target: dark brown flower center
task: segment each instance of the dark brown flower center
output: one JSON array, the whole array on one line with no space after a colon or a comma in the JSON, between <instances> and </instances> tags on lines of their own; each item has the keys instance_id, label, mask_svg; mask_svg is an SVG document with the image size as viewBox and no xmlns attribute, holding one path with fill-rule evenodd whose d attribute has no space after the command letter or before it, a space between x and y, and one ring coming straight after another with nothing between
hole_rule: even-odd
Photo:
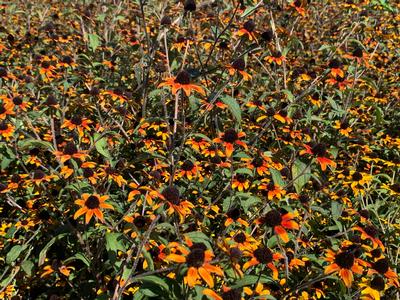
<instances>
[{"instance_id":1,"label":"dark brown flower center","mask_svg":"<svg viewBox=\"0 0 400 300\"><path fill-rule=\"evenodd\" d=\"M186 11L195 11L196 9L196 1L194 0L185 0L184 5L185 12Z\"/></svg>"},{"instance_id":2,"label":"dark brown flower center","mask_svg":"<svg viewBox=\"0 0 400 300\"><path fill-rule=\"evenodd\" d=\"M240 243L242 243L246 241L246 236L245 234L241 232L242 233L237 234L234 238L235 242Z\"/></svg>"},{"instance_id":3,"label":"dark brown flower center","mask_svg":"<svg viewBox=\"0 0 400 300\"><path fill-rule=\"evenodd\" d=\"M355 172L354 174L353 172L352 179L355 181L360 181L363 177L361 173L359 172Z\"/></svg>"},{"instance_id":4,"label":"dark brown flower center","mask_svg":"<svg viewBox=\"0 0 400 300\"><path fill-rule=\"evenodd\" d=\"M6 77L8 74L7 70L5 68L1 67L0 68L0 79L2 77Z\"/></svg>"},{"instance_id":5,"label":"dark brown flower center","mask_svg":"<svg viewBox=\"0 0 400 300\"><path fill-rule=\"evenodd\" d=\"M180 203L180 195L179 191L176 187L172 186L167 186L162 192L162 194L166 200L176 205Z\"/></svg>"},{"instance_id":6,"label":"dark brown flower center","mask_svg":"<svg viewBox=\"0 0 400 300\"><path fill-rule=\"evenodd\" d=\"M77 153L78 152L77 148L74 144L73 142L69 142L65 145L64 150L64 154L68 155L72 155Z\"/></svg>"},{"instance_id":7,"label":"dark brown flower center","mask_svg":"<svg viewBox=\"0 0 400 300\"><path fill-rule=\"evenodd\" d=\"M232 219L235 220L236 220L240 217L241 213L239 208L234 208L230 209L227 213L227 216Z\"/></svg>"},{"instance_id":8,"label":"dark brown flower center","mask_svg":"<svg viewBox=\"0 0 400 300\"><path fill-rule=\"evenodd\" d=\"M340 268L347 269L351 269L354 264L354 260L355 258L353 253L347 252L341 252L335 256L335 262Z\"/></svg>"},{"instance_id":9,"label":"dark brown flower center","mask_svg":"<svg viewBox=\"0 0 400 300\"><path fill-rule=\"evenodd\" d=\"M356 50L355 48L352 54L354 57L362 58L363 56L363 52L361 48L357 47Z\"/></svg>"},{"instance_id":10,"label":"dark brown flower center","mask_svg":"<svg viewBox=\"0 0 400 300\"><path fill-rule=\"evenodd\" d=\"M75 116L71 118L71 123L78 126L82 124L82 118L79 116Z\"/></svg>"},{"instance_id":11,"label":"dark brown flower center","mask_svg":"<svg viewBox=\"0 0 400 300\"><path fill-rule=\"evenodd\" d=\"M282 221L282 217L280 212L279 211L274 209L274 210L269 211L264 217L263 219L265 224L270 227L274 227L280 225Z\"/></svg>"},{"instance_id":12,"label":"dark brown flower center","mask_svg":"<svg viewBox=\"0 0 400 300\"><path fill-rule=\"evenodd\" d=\"M245 22L243 26L245 30L246 30L251 33L252 32L255 30L256 25L254 21L253 20L249 20Z\"/></svg>"},{"instance_id":13,"label":"dark brown flower center","mask_svg":"<svg viewBox=\"0 0 400 300\"><path fill-rule=\"evenodd\" d=\"M261 35L262 39L263 39L267 42L268 42L272 41L273 37L273 33L272 30L268 30L264 31Z\"/></svg>"},{"instance_id":14,"label":"dark brown flower center","mask_svg":"<svg viewBox=\"0 0 400 300\"><path fill-rule=\"evenodd\" d=\"M374 278L373 278L370 283L371 288L372 288L378 291L383 291L385 288L385 282L383 278L379 276L378 276Z\"/></svg>"},{"instance_id":15,"label":"dark brown flower center","mask_svg":"<svg viewBox=\"0 0 400 300\"><path fill-rule=\"evenodd\" d=\"M246 181L246 176L242 174L237 174L235 177L237 181L241 183L245 183Z\"/></svg>"},{"instance_id":16,"label":"dark brown flower center","mask_svg":"<svg viewBox=\"0 0 400 300\"><path fill-rule=\"evenodd\" d=\"M379 273L381 274L385 274L388 271L389 267L389 263L387 259L383 258L381 259L380 259L373 264L373 268Z\"/></svg>"},{"instance_id":17,"label":"dark brown flower center","mask_svg":"<svg viewBox=\"0 0 400 300\"><path fill-rule=\"evenodd\" d=\"M38 169L34 171L33 176L34 179L42 179L46 176L44 172L41 170Z\"/></svg>"},{"instance_id":18,"label":"dark brown flower center","mask_svg":"<svg viewBox=\"0 0 400 300\"><path fill-rule=\"evenodd\" d=\"M187 265L190 267L199 267L203 265L204 264L205 254L205 250L199 247L198 247L191 249L191 250L186 259Z\"/></svg>"},{"instance_id":19,"label":"dark brown flower center","mask_svg":"<svg viewBox=\"0 0 400 300\"><path fill-rule=\"evenodd\" d=\"M185 171L191 171L193 169L194 165L190 160L186 160L182 165L182 169Z\"/></svg>"},{"instance_id":20,"label":"dark brown flower center","mask_svg":"<svg viewBox=\"0 0 400 300\"><path fill-rule=\"evenodd\" d=\"M22 177L18 174L14 174L11 178L11 182L16 183L20 182L21 178Z\"/></svg>"},{"instance_id":21,"label":"dark brown flower center","mask_svg":"<svg viewBox=\"0 0 400 300\"><path fill-rule=\"evenodd\" d=\"M225 142L229 143L233 143L238 140L238 134L235 129L227 129L224 133L222 138Z\"/></svg>"},{"instance_id":22,"label":"dark brown flower center","mask_svg":"<svg viewBox=\"0 0 400 300\"><path fill-rule=\"evenodd\" d=\"M147 221L147 219L143 216L139 216L135 217L135 218L133 222L137 228L138 227L140 229L144 227L146 225Z\"/></svg>"},{"instance_id":23,"label":"dark brown flower center","mask_svg":"<svg viewBox=\"0 0 400 300\"><path fill-rule=\"evenodd\" d=\"M63 63L68 64L72 64L73 62L73 60L71 56L63 56L61 60L62 62Z\"/></svg>"},{"instance_id":24,"label":"dark brown flower center","mask_svg":"<svg viewBox=\"0 0 400 300\"><path fill-rule=\"evenodd\" d=\"M3 183L0 183L0 192L5 190L7 187L7 185Z\"/></svg>"},{"instance_id":25,"label":"dark brown flower center","mask_svg":"<svg viewBox=\"0 0 400 300\"><path fill-rule=\"evenodd\" d=\"M3 122L0 123L0 130L3 131L7 130L8 128L8 127L7 123L3 121Z\"/></svg>"},{"instance_id":26,"label":"dark brown flower center","mask_svg":"<svg viewBox=\"0 0 400 300\"><path fill-rule=\"evenodd\" d=\"M241 294L242 296L242 290L240 289L231 289L231 290L223 292L221 295L223 300L240 300L242 299Z\"/></svg>"},{"instance_id":27,"label":"dark brown flower center","mask_svg":"<svg viewBox=\"0 0 400 300\"><path fill-rule=\"evenodd\" d=\"M264 161L261 157L257 157L252 160L252 165L257 168L262 166Z\"/></svg>"},{"instance_id":28,"label":"dark brown flower center","mask_svg":"<svg viewBox=\"0 0 400 300\"><path fill-rule=\"evenodd\" d=\"M168 15L164 15L166 16L163 16L160 22L161 25L171 25L172 21L170 17Z\"/></svg>"},{"instance_id":29,"label":"dark brown flower center","mask_svg":"<svg viewBox=\"0 0 400 300\"><path fill-rule=\"evenodd\" d=\"M185 85L190 84L190 75L187 71L183 70L179 72L178 73L174 81L176 83L177 83Z\"/></svg>"},{"instance_id":30,"label":"dark brown flower center","mask_svg":"<svg viewBox=\"0 0 400 300\"><path fill-rule=\"evenodd\" d=\"M245 67L246 67L245 60L241 57L237 59L232 63L232 67L236 70L240 71L244 71Z\"/></svg>"},{"instance_id":31,"label":"dark brown flower center","mask_svg":"<svg viewBox=\"0 0 400 300\"><path fill-rule=\"evenodd\" d=\"M364 230L367 234L373 238L377 237L379 233L378 229L376 227L372 225L369 225L365 227Z\"/></svg>"},{"instance_id":32,"label":"dark brown flower center","mask_svg":"<svg viewBox=\"0 0 400 300\"><path fill-rule=\"evenodd\" d=\"M6 108L5 108L4 104L0 104L0 114L2 114L6 112Z\"/></svg>"},{"instance_id":33,"label":"dark brown flower center","mask_svg":"<svg viewBox=\"0 0 400 300\"><path fill-rule=\"evenodd\" d=\"M318 143L314 145L311 150L313 154L317 156L317 157L321 157L325 156L326 152L326 145L322 143Z\"/></svg>"},{"instance_id":34,"label":"dark brown flower center","mask_svg":"<svg viewBox=\"0 0 400 300\"><path fill-rule=\"evenodd\" d=\"M390 185L390 189L397 193L400 193L400 185L399 183L395 183L395 184Z\"/></svg>"},{"instance_id":35,"label":"dark brown flower center","mask_svg":"<svg viewBox=\"0 0 400 300\"><path fill-rule=\"evenodd\" d=\"M333 69L336 69L341 67L341 62L335 59L329 62L329 67Z\"/></svg>"},{"instance_id":36,"label":"dark brown flower center","mask_svg":"<svg viewBox=\"0 0 400 300\"><path fill-rule=\"evenodd\" d=\"M83 168L83 176L86 178L92 177L94 175L94 171L92 169L88 168Z\"/></svg>"},{"instance_id":37,"label":"dark brown flower center","mask_svg":"<svg viewBox=\"0 0 400 300\"><path fill-rule=\"evenodd\" d=\"M23 102L23 98L19 96L13 98L13 103L16 105L21 105Z\"/></svg>"},{"instance_id":38,"label":"dark brown flower center","mask_svg":"<svg viewBox=\"0 0 400 300\"><path fill-rule=\"evenodd\" d=\"M266 264L272 262L273 258L273 255L271 251L268 247L261 246L254 251L254 257L261 263Z\"/></svg>"},{"instance_id":39,"label":"dark brown flower center","mask_svg":"<svg viewBox=\"0 0 400 300\"><path fill-rule=\"evenodd\" d=\"M85 206L90 209L94 209L99 208L100 202L98 197L93 195L89 196L85 202Z\"/></svg>"},{"instance_id":40,"label":"dark brown flower center","mask_svg":"<svg viewBox=\"0 0 400 300\"><path fill-rule=\"evenodd\" d=\"M51 65L49 61L43 61L41 64L41 65L44 69L48 69L50 66Z\"/></svg>"},{"instance_id":41,"label":"dark brown flower center","mask_svg":"<svg viewBox=\"0 0 400 300\"><path fill-rule=\"evenodd\" d=\"M50 95L47 97L46 104L49 105L56 105L57 103L57 101L54 95Z\"/></svg>"}]
</instances>

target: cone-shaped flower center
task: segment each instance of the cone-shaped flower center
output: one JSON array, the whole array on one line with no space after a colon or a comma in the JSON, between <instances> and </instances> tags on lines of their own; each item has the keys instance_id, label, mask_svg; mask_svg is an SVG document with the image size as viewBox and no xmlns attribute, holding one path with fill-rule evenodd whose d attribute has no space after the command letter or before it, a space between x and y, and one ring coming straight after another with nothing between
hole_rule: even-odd
<instances>
[{"instance_id":1,"label":"cone-shaped flower center","mask_svg":"<svg viewBox=\"0 0 400 300\"><path fill-rule=\"evenodd\" d=\"M91 195L93 196L89 196L85 202L85 206L89 208L90 209L94 209L99 208L100 202L97 196Z\"/></svg>"},{"instance_id":2,"label":"cone-shaped flower center","mask_svg":"<svg viewBox=\"0 0 400 300\"><path fill-rule=\"evenodd\" d=\"M198 247L191 249L191 250L186 259L186 261L189 267L199 267L203 265L204 264L205 254L205 250L199 247Z\"/></svg>"},{"instance_id":3,"label":"cone-shaped flower center","mask_svg":"<svg viewBox=\"0 0 400 300\"><path fill-rule=\"evenodd\" d=\"M280 212L277 210L270 210L264 217L264 221L266 225L270 227L274 227L280 225L282 221L282 217Z\"/></svg>"},{"instance_id":4,"label":"cone-shaped flower center","mask_svg":"<svg viewBox=\"0 0 400 300\"><path fill-rule=\"evenodd\" d=\"M238 140L238 134L235 129L228 129L224 132L223 139L224 141L228 143L233 143Z\"/></svg>"},{"instance_id":5,"label":"cone-shaped flower center","mask_svg":"<svg viewBox=\"0 0 400 300\"><path fill-rule=\"evenodd\" d=\"M172 186L168 186L170 187L166 187L163 191L162 194L166 200L176 205L180 203L180 195L179 191L176 187Z\"/></svg>"},{"instance_id":6,"label":"cone-shaped flower center","mask_svg":"<svg viewBox=\"0 0 400 300\"><path fill-rule=\"evenodd\" d=\"M325 156L326 152L326 145L322 143L319 143L315 144L312 148L312 150L311 150L313 154L319 157L321 157Z\"/></svg>"},{"instance_id":7,"label":"cone-shaped flower center","mask_svg":"<svg viewBox=\"0 0 400 300\"><path fill-rule=\"evenodd\" d=\"M354 258L355 260L354 254L353 254L349 252L341 252L335 256L335 263L341 268L347 269L351 269L354 263Z\"/></svg>"},{"instance_id":8,"label":"cone-shaped flower center","mask_svg":"<svg viewBox=\"0 0 400 300\"><path fill-rule=\"evenodd\" d=\"M176 83L183 84L185 85L190 84L190 75L187 71L183 70L179 72L178 73L174 81Z\"/></svg>"},{"instance_id":9,"label":"cone-shaped flower center","mask_svg":"<svg viewBox=\"0 0 400 300\"><path fill-rule=\"evenodd\" d=\"M273 256L271 250L267 247L261 246L254 251L254 257L261 263L266 264L272 262L273 258Z\"/></svg>"},{"instance_id":10,"label":"cone-shaped flower center","mask_svg":"<svg viewBox=\"0 0 400 300\"><path fill-rule=\"evenodd\" d=\"M387 260L388 259L383 258L381 259L380 259L373 264L373 268L378 272L381 274L383 274L387 272L389 268L389 264Z\"/></svg>"}]
</instances>

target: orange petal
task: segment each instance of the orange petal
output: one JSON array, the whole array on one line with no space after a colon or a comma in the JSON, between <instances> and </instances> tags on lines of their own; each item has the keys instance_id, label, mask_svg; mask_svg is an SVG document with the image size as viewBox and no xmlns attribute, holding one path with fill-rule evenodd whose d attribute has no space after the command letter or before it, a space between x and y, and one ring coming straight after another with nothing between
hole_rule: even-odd
<instances>
[{"instance_id":1,"label":"orange petal","mask_svg":"<svg viewBox=\"0 0 400 300\"><path fill-rule=\"evenodd\" d=\"M353 274L351 270L345 269L341 269L339 272L339 274L342 279L347 287L350 288L352 284L353 278Z\"/></svg>"},{"instance_id":2,"label":"orange petal","mask_svg":"<svg viewBox=\"0 0 400 300\"><path fill-rule=\"evenodd\" d=\"M192 267L190 267L188 271L188 273L186 277L188 285L191 287L194 287L196 284L196 282L199 277L198 273L196 268Z\"/></svg>"},{"instance_id":3,"label":"orange petal","mask_svg":"<svg viewBox=\"0 0 400 300\"><path fill-rule=\"evenodd\" d=\"M340 267L335 263L333 264L332 264L326 267L324 273L325 274L330 274L332 273L340 270Z\"/></svg>"},{"instance_id":4,"label":"orange petal","mask_svg":"<svg viewBox=\"0 0 400 300\"><path fill-rule=\"evenodd\" d=\"M88 210L85 217L85 222L87 225L90 221L93 215L93 210Z\"/></svg>"},{"instance_id":5,"label":"orange petal","mask_svg":"<svg viewBox=\"0 0 400 300\"><path fill-rule=\"evenodd\" d=\"M203 290L203 294L212 298L215 300L223 300L223 298L219 296L216 292L210 289L207 288Z\"/></svg>"},{"instance_id":6,"label":"orange petal","mask_svg":"<svg viewBox=\"0 0 400 300\"><path fill-rule=\"evenodd\" d=\"M208 285L212 288L214 287L214 282L212 277L210 273L203 267L199 267L198 272L200 275Z\"/></svg>"},{"instance_id":7,"label":"orange petal","mask_svg":"<svg viewBox=\"0 0 400 300\"><path fill-rule=\"evenodd\" d=\"M285 229L281 226L275 226L274 229L275 232L285 243L289 242L289 238L287 233Z\"/></svg>"},{"instance_id":8,"label":"orange petal","mask_svg":"<svg viewBox=\"0 0 400 300\"><path fill-rule=\"evenodd\" d=\"M74 217L74 219L76 219L87 212L87 208L85 207L83 207L81 208L75 212Z\"/></svg>"}]
</instances>

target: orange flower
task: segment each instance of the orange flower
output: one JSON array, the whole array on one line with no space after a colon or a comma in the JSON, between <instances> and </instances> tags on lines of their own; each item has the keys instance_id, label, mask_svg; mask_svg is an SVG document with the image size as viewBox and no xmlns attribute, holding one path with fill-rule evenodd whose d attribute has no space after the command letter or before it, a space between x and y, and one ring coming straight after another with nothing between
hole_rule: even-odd
<instances>
[{"instance_id":1,"label":"orange flower","mask_svg":"<svg viewBox=\"0 0 400 300\"><path fill-rule=\"evenodd\" d=\"M244 190L246 190L250 187L250 183L248 179L242 174L236 174L234 178L232 184L232 189L236 189L236 188L241 192Z\"/></svg>"},{"instance_id":2,"label":"orange flower","mask_svg":"<svg viewBox=\"0 0 400 300\"><path fill-rule=\"evenodd\" d=\"M390 283L398 288L400 288L400 284L398 280L398 276L394 270L390 267L389 262L386 258L382 257L383 258L379 258L372 264L372 268L370 269L369 270L367 275L370 276L373 274L379 274L383 275L387 278L388 278Z\"/></svg>"},{"instance_id":3,"label":"orange flower","mask_svg":"<svg viewBox=\"0 0 400 300\"><path fill-rule=\"evenodd\" d=\"M254 21L253 20L249 20L244 23L242 28L235 34L240 37L245 36L251 41L256 40L257 40L255 36L254 35L254 31L256 27L256 25Z\"/></svg>"},{"instance_id":4,"label":"orange flower","mask_svg":"<svg viewBox=\"0 0 400 300\"><path fill-rule=\"evenodd\" d=\"M195 177L199 174L201 179L201 174L200 176L199 171L200 168L190 160L185 160L182 164L181 169L178 175L179 177L183 177L185 176L190 180L194 177Z\"/></svg>"},{"instance_id":5,"label":"orange flower","mask_svg":"<svg viewBox=\"0 0 400 300\"><path fill-rule=\"evenodd\" d=\"M179 90L183 89L183 90L187 96L190 96L192 90L193 90L199 93L205 97L205 93L204 89L197 85L193 84L190 83L190 75L187 71L183 70L181 70L177 75L176 77L171 77L167 78L164 82L160 83L159 86L160 87L168 86L172 88L172 94L175 95Z\"/></svg>"},{"instance_id":6,"label":"orange flower","mask_svg":"<svg viewBox=\"0 0 400 300\"><path fill-rule=\"evenodd\" d=\"M2 103L0 105L0 120L6 120L4 119L8 116L6 115L14 115L13 109L13 105L12 102L6 101L8 102ZM3 99L7 99L9 98L4 98L6 96L4 96L3 95Z\"/></svg>"},{"instance_id":7,"label":"orange flower","mask_svg":"<svg viewBox=\"0 0 400 300\"><path fill-rule=\"evenodd\" d=\"M303 145L307 149L305 150L300 151L300 155L302 155L306 153L308 154L315 155L317 156L316 161L320 164L322 171L325 171L328 165L334 167L336 167L336 163L331 160L325 156L327 152L326 149L326 145L321 143L319 143L312 146L312 147L308 145Z\"/></svg>"},{"instance_id":8,"label":"orange flower","mask_svg":"<svg viewBox=\"0 0 400 300\"><path fill-rule=\"evenodd\" d=\"M369 62L369 55L365 52L360 47L356 47L351 54L347 54L343 55L344 58L353 59L351 60L356 60L358 64L364 63L367 68L370 66L368 60Z\"/></svg>"},{"instance_id":9,"label":"orange flower","mask_svg":"<svg viewBox=\"0 0 400 300\"><path fill-rule=\"evenodd\" d=\"M81 199L79 199L74 202L82 207L76 211L74 215L74 219L76 219L85 213L85 223L88 224L93 216L94 215L102 222L104 222L104 218L103 213L100 209L113 209L112 205L105 203L105 202L110 196L106 195L101 196L96 194L91 195L87 193L83 193Z\"/></svg>"},{"instance_id":10,"label":"orange flower","mask_svg":"<svg viewBox=\"0 0 400 300\"><path fill-rule=\"evenodd\" d=\"M244 132L240 132L238 133L235 129L231 128L225 131L225 132L221 134L219 138L215 138L213 141L217 143L221 143L223 144L225 148L225 152L227 157L231 157L234 150L234 144L239 145L247 149L247 145L242 141L239 140L239 138L244 137L245 133Z\"/></svg>"},{"instance_id":11,"label":"orange flower","mask_svg":"<svg viewBox=\"0 0 400 300\"><path fill-rule=\"evenodd\" d=\"M267 62L271 64L273 62L280 66L283 62L284 61L286 60L285 55L284 57L280 51L276 51L271 55L267 56L264 58Z\"/></svg>"},{"instance_id":12,"label":"orange flower","mask_svg":"<svg viewBox=\"0 0 400 300\"><path fill-rule=\"evenodd\" d=\"M263 183L259 185L258 189L261 190L263 195L265 195L266 194L269 200L271 200L275 198L280 199L286 194L286 191L282 189L281 189L279 185L276 185L272 182L267 183L263 181L267 181L266 179L262 179Z\"/></svg>"},{"instance_id":13,"label":"orange flower","mask_svg":"<svg viewBox=\"0 0 400 300\"><path fill-rule=\"evenodd\" d=\"M287 231L284 229L293 229L298 230L299 226L294 220L293 222L294 216L292 213L287 213L283 215L277 210L273 209L263 216L256 221L260 224L264 224L269 227L273 228L275 234L277 234L285 243L289 242L289 237Z\"/></svg>"},{"instance_id":14,"label":"orange flower","mask_svg":"<svg viewBox=\"0 0 400 300\"><path fill-rule=\"evenodd\" d=\"M84 161L87 155L83 152L79 151L73 142L68 142L65 146L63 151L55 151L54 154L57 158L58 159L63 163L73 158L79 159L83 161Z\"/></svg>"},{"instance_id":15,"label":"orange flower","mask_svg":"<svg viewBox=\"0 0 400 300\"><path fill-rule=\"evenodd\" d=\"M12 137L15 129L12 125L4 121L0 123L0 136L4 137L7 141Z\"/></svg>"},{"instance_id":16,"label":"orange flower","mask_svg":"<svg viewBox=\"0 0 400 300\"><path fill-rule=\"evenodd\" d=\"M262 245L258 247L258 248L251 252L246 252L246 255L251 257L251 260L246 262L243 266L243 271L247 270L249 267L261 264L265 265L269 268L270 268L273 273L273 279L278 280L278 271L273 262L280 259L284 256L278 253L274 253L267 247Z\"/></svg>"},{"instance_id":17,"label":"orange flower","mask_svg":"<svg viewBox=\"0 0 400 300\"><path fill-rule=\"evenodd\" d=\"M342 69L341 70L342 64L339 60L335 59L333 59L333 60L329 62L330 73L334 78L339 77L343 78L344 77L344 73Z\"/></svg>"},{"instance_id":18,"label":"orange flower","mask_svg":"<svg viewBox=\"0 0 400 300\"><path fill-rule=\"evenodd\" d=\"M247 222L240 217L241 215L241 211L239 208L235 207L236 208L231 208L226 214L227 218L224 224L227 227L232 224L232 223L237 222L241 224L246 227L250 226L249 225L248 222Z\"/></svg>"},{"instance_id":19,"label":"orange flower","mask_svg":"<svg viewBox=\"0 0 400 300\"><path fill-rule=\"evenodd\" d=\"M240 74L242 75L244 81L247 81L251 79L251 75L244 71L244 70L246 66L244 59L242 57L237 59L232 63L232 65L227 66L229 74L229 75L233 76L234 75L236 71Z\"/></svg>"},{"instance_id":20,"label":"orange flower","mask_svg":"<svg viewBox=\"0 0 400 300\"><path fill-rule=\"evenodd\" d=\"M187 215L191 214L191 210L194 206L190 201L184 200L181 199L179 190L174 186L168 186L162 191L161 195L160 195L162 199L166 200L169 206L167 210L168 214L172 214L174 212L178 213L180 220L181 223L183 223Z\"/></svg>"},{"instance_id":21,"label":"orange flower","mask_svg":"<svg viewBox=\"0 0 400 300\"><path fill-rule=\"evenodd\" d=\"M368 225L363 228L359 226L357 226L353 227L353 230L361 232L361 239L363 240L368 239L373 243L373 247L375 248L379 246L384 252L385 248L383 244L377 236L379 232L378 232L377 228L371 225Z\"/></svg>"},{"instance_id":22,"label":"orange flower","mask_svg":"<svg viewBox=\"0 0 400 300\"><path fill-rule=\"evenodd\" d=\"M356 258L352 251L343 251L335 254L332 250L328 249L327 252L326 261L330 262L331 264L325 268L324 274L330 274L335 272L339 272L339 277L344 281L345 285L349 288L351 287L353 280L353 272L358 274L362 274L363 270L362 266L359 265L359 263L363 263L360 259Z\"/></svg>"},{"instance_id":23,"label":"orange flower","mask_svg":"<svg viewBox=\"0 0 400 300\"><path fill-rule=\"evenodd\" d=\"M82 118L79 116L75 116L70 119L72 120L65 120L61 128L67 128L72 131L72 130L77 129L80 137L83 137L85 129L89 131L90 131L89 123L90 125L92 122L92 121L86 118Z\"/></svg>"},{"instance_id":24,"label":"orange flower","mask_svg":"<svg viewBox=\"0 0 400 300\"><path fill-rule=\"evenodd\" d=\"M179 263L184 263L188 266L188 270L186 275L184 278L185 283L190 287L193 287L200 284L200 279L202 279L206 282L209 287L214 288L214 280L212 276L213 273L222 276L224 275L223 270L219 267L212 265L211 262L214 256L213 252L206 247L203 243L193 243L190 239L186 238L186 242L189 247L189 251L185 248L181 247L179 249L182 254L170 254L165 257L165 261L171 261Z\"/></svg>"},{"instance_id":25,"label":"orange flower","mask_svg":"<svg viewBox=\"0 0 400 300\"><path fill-rule=\"evenodd\" d=\"M304 17L306 13L305 8L304 10L302 1L298 0L294 1L289 5L294 8L295 8L298 13L302 16Z\"/></svg>"}]
</instances>

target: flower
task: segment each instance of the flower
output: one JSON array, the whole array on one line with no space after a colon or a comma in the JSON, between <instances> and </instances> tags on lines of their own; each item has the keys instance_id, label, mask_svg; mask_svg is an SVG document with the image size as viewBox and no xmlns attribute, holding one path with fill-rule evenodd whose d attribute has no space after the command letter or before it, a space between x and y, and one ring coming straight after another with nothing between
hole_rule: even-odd
<instances>
[{"instance_id":1,"label":"flower","mask_svg":"<svg viewBox=\"0 0 400 300\"><path fill-rule=\"evenodd\" d=\"M193 84L190 83L191 80L190 75L187 71L183 70L180 70L176 76L177 77L171 77L167 78L164 82L160 83L159 86L160 87L168 86L172 88L172 94L175 95L178 91L182 89L188 97L189 96L190 96L192 90L193 90L199 93L204 96L205 96L205 92L203 88L197 85Z\"/></svg>"},{"instance_id":2,"label":"flower","mask_svg":"<svg viewBox=\"0 0 400 300\"><path fill-rule=\"evenodd\" d=\"M287 213L282 215L277 209L273 209L257 220L259 224L264 224L269 227L273 228L275 234L277 234L285 243L289 242L289 237L287 231L284 229L292 229L299 230L299 225L293 220L294 216L292 213Z\"/></svg>"},{"instance_id":3,"label":"flower","mask_svg":"<svg viewBox=\"0 0 400 300\"><path fill-rule=\"evenodd\" d=\"M235 174L232 184L232 188L235 189L237 188L240 192L249 188L250 187L250 183L248 179L247 179L245 175L241 174L237 174L236 176Z\"/></svg>"},{"instance_id":4,"label":"flower","mask_svg":"<svg viewBox=\"0 0 400 300\"><path fill-rule=\"evenodd\" d=\"M234 150L234 144L239 145L247 149L247 145L242 141L239 140L239 138L244 137L246 133L242 132L237 132L234 128L230 128L220 135L220 137L214 139L213 142L219 143L223 144L225 148L225 152L227 157L231 157Z\"/></svg>"},{"instance_id":5,"label":"flower","mask_svg":"<svg viewBox=\"0 0 400 300\"><path fill-rule=\"evenodd\" d=\"M271 54L273 55L269 55L264 58L267 62L271 64L271 63L275 63L280 66L286 60L285 55L284 57L280 51L276 51Z\"/></svg>"},{"instance_id":6,"label":"flower","mask_svg":"<svg viewBox=\"0 0 400 300\"><path fill-rule=\"evenodd\" d=\"M253 39L257 40L255 36L254 37L254 33L256 26L255 22L253 20L249 20L244 23L242 28L238 31L237 31L236 35L240 37L245 36L251 41L253 41Z\"/></svg>"},{"instance_id":7,"label":"flower","mask_svg":"<svg viewBox=\"0 0 400 300\"><path fill-rule=\"evenodd\" d=\"M330 158L325 157L327 151L326 150L326 145L322 143L317 143L312 146L312 147L308 145L303 146L307 149L305 150L300 151L300 155L304 154L305 153L317 156L316 161L320 164L322 171L325 171L328 165L334 167L336 167L336 163L329 159Z\"/></svg>"},{"instance_id":8,"label":"flower","mask_svg":"<svg viewBox=\"0 0 400 300\"><path fill-rule=\"evenodd\" d=\"M94 215L102 222L104 222L104 218L103 213L101 209L113 209L112 205L105 203L105 202L110 196L106 195L101 196L97 194L91 195L87 193L83 193L81 199L79 199L74 202L82 207L76 211L74 215L74 219L78 219L81 215L85 214L85 223L88 224L93 216Z\"/></svg>"},{"instance_id":9,"label":"flower","mask_svg":"<svg viewBox=\"0 0 400 300\"><path fill-rule=\"evenodd\" d=\"M300 15L304 17L306 12L304 8L303 7L303 1L299 0L294 0L296 1L291 2L290 6L296 9L296 10ZM305 0L304 2L306 2Z\"/></svg>"},{"instance_id":10,"label":"flower","mask_svg":"<svg viewBox=\"0 0 400 300\"><path fill-rule=\"evenodd\" d=\"M170 254L165 257L165 261L171 261L181 263L186 263L188 268L186 276L184 278L185 283L187 283L189 287L193 287L199 284L201 278L205 281L209 287L214 288L214 280L211 274L216 274L220 276L224 276L223 270L219 267L212 265L211 262L214 256L213 252L206 247L203 243L193 243L190 239L186 237L186 242L189 247L189 250L183 247L178 248L182 254Z\"/></svg>"},{"instance_id":11,"label":"flower","mask_svg":"<svg viewBox=\"0 0 400 300\"><path fill-rule=\"evenodd\" d=\"M243 58L241 57L237 59L232 63L233 64L227 66L229 74L230 75L232 76L237 72L242 75L244 81L247 81L251 79L251 75L244 71L246 66L246 64Z\"/></svg>"},{"instance_id":12,"label":"flower","mask_svg":"<svg viewBox=\"0 0 400 300\"><path fill-rule=\"evenodd\" d=\"M72 131L72 130L77 129L80 137L83 137L85 129L89 131L90 131L89 123L90 125L92 122L92 121L86 118L83 118L77 115L68 120L66 119L61 127L62 128L67 128Z\"/></svg>"},{"instance_id":13,"label":"flower","mask_svg":"<svg viewBox=\"0 0 400 300\"><path fill-rule=\"evenodd\" d=\"M13 135L15 128L14 126L4 121L0 123L0 135L8 141Z\"/></svg>"},{"instance_id":14,"label":"flower","mask_svg":"<svg viewBox=\"0 0 400 300\"><path fill-rule=\"evenodd\" d=\"M172 214L173 212L177 212L179 216L181 224L182 223L183 223L186 216L190 214L191 210L194 206L190 201L184 200L181 199L179 190L174 186L168 186L162 191L161 195L160 195L162 199L167 201L169 207L167 210L168 214Z\"/></svg>"},{"instance_id":15,"label":"flower","mask_svg":"<svg viewBox=\"0 0 400 300\"><path fill-rule=\"evenodd\" d=\"M343 251L336 253L329 249L328 248L325 260L332 263L326 267L324 273L329 274L337 272L339 273L339 277L344 281L345 285L349 288L351 287L353 280L353 272L358 274L362 274L363 270L362 266L360 266L360 259L355 257L354 253L350 251Z\"/></svg>"},{"instance_id":16,"label":"flower","mask_svg":"<svg viewBox=\"0 0 400 300\"><path fill-rule=\"evenodd\" d=\"M55 151L54 154L57 158L58 159L63 163L73 158L79 159L83 161L84 161L87 155L83 152L78 150L74 143L72 142L68 142L64 147L63 151Z\"/></svg>"},{"instance_id":17,"label":"flower","mask_svg":"<svg viewBox=\"0 0 400 300\"><path fill-rule=\"evenodd\" d=\"M273 262L278 260L282 258L282 255L278 253L273 253L268 247L261 245L258 248L250 252L246 252L246 255L251 257L251 260L246 262L243 266L243 270L247 270L249 267L261 264L266 265L270 268L273 273L273 279L278 280L278 271Z\"/></svg>"}]
</instances>

